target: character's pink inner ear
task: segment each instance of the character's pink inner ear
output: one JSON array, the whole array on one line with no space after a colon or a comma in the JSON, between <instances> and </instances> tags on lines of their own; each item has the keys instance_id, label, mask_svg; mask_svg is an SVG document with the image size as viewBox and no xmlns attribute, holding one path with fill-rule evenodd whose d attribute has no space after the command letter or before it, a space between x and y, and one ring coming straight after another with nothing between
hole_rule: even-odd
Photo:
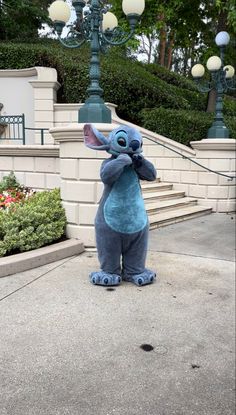
<instances>
[{"instance_id":1,"label":"character's pink inner ear","mask_svg":"<svg viewBox=\"0 0 236 415\"><path fill-rule=\"evenodd\" d=\"M86 146L93 147L95 146L96 147L102 146L104 143L99 140L95 134L91 125L90 124L86 124L84 127L84 138Z\"/></svg>"}]
</instances>

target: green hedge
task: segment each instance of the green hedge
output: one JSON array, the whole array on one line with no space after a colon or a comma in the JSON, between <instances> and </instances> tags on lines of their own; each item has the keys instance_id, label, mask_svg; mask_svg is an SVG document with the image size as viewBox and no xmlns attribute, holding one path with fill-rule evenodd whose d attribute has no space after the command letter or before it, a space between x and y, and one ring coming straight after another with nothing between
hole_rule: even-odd
<instances>
[{"instance_id":1,"label":"green hedge","mask_svg":"<svg viewBox=\"0 0 236 415\"><path fill-rule=\"evenodd\" d=\"M170 138L188 146L191 141L200 140L206 138L207 131L210 127L214 118L213 114L195 111L176 110L161 108L155 108L157 109L144 110L141 112L142 124L145 128ZM225 123L231 132L231 137L236 138L236 117L225 117Z\"/></svg>"},{"instance_id":2,"label":"green hedge","mask_svg":"<svg viewBox=\"0 0 236 415\"><path fill-rule=\"evenodd\" d=\"M144 108L153 108L158 106L162 106L168 108L197 109L204 109L204 98L194 91L190 89L179 88L174 84L169 83L147 70L146 66L135 61L124 58L113 48L111 52L107 55L101 57L101 66L102 70L101 85L104 90L104 101L115 102L118 106L119 115L128 120L136 122L140 121L138 113ZM57 69L59 82L63 85L58 92L58 101L72 103L82 102L85 100L86 92L89 82L89 51L87 47L77 50L69 50L60 45L57 41L52 41L45 44L20 44L2 43L0 46L0 69L15 68L13 69L36 66L43 66L54 67ZM176 79L176 74L172 74L168 77ZM181 86L186 85L187 80L183 80Z\"/></svg>"},{"instance_id":3,"label":"green hedge","mask_svg":"<svg viewBox=\"0 0 236 415\"><path fill-rule=\"evenodd\" d=\"M64 209L61 204L59 188L53 190L40 192L35 194L22 204L14 204L14 206L7 211L0 210L0 257L10 253L21 252L38 248L57 240L64 235L66 223L66 218Z\"/></svg>"},{"instance_id":4,"label":"green hedge","mask_svg":"<svg viewBox=\"0 0 236 415\"><path fill-rule=\"evenodd\" d=\"M144 121L142 113L143 109L153 109L161 107L172 110L180 110L199 111L199 128L202 123L201 119L207 119L212 117L204 114L207 102L207 94L203 94L197 91L195 84L191 81L181 76L154 64L148 65L126 58L114 47L106 56L101 56L101 85L104 90L104 100L118 105L117 113L122 118L142 126ZM58 79L62 86L58 92L58 102L76 103L85 101L87 88L89 84L89 61L90 52L87 46L75 50L67 49L54 40L48 40L34 44L0 43L0 69L12 68L16 69L35 66L55 67L58 73ZM236 112L236 100L225 96L224 103L224 115L234 116ZM202 136L201 129L195 135ZM174 133L174 139L178 140L179 136Z\"/></svg>"},{"instance_id":5,"label":"green hedge","mask_svg":"<svg viewBox=\"0 0 236 415\"><path fill-rule=\"evenodd\" d=\"M223 110L225 115L230 116L236 117L236 98L228 96L225 96L224 99Z\"/></svg>"},{"instance_id":6,"label":"green hedge","mask_svg":"<svg viewBox=\"0 0 236 415\"><path fill-rule=\"evenodd\" d=\"M197 87L193 80L191 79L186 78L186 77L171 71L170 71L163 67L155 64L142 64L145 65L145 69L151 73L164 81L181 88L181 89L185 89L193 91L197 91Z\"/></svg>"}]
</instances>

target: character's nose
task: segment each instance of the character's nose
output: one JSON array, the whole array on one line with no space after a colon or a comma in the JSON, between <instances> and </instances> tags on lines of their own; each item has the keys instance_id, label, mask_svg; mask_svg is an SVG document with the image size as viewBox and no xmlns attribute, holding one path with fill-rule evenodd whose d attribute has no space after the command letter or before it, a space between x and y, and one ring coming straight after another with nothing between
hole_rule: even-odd
<instances>
[{"instance_id":1,"label":"character's nose","mask_svg":"<svg viewBox=\"0 0 236 415\"><path fill-rule=\"evenodd\" d=\"M130 146L134 152L135 151L140 147L140 144L138 140L132 140L130 144Z\"/></svg>"}]
</instances>

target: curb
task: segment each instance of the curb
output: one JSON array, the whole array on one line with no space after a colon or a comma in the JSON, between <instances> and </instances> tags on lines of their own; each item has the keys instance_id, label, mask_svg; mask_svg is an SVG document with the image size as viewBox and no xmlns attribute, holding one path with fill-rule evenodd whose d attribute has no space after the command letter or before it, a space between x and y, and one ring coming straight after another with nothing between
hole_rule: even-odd
<instances>
[{"instance_id":1,"label":"curb","mask_svg":"<svg viewBox=\"0 0 236 415\"><path fill-rule=\"evenodd\" d=\"M72 256L77 255L85 251L82 241L81 243L79 240L74 239L70 239L65 241L61 242L37 249L30 251L13 255L6 257L0 258L0 277L6 277L6 276L21 272L44 265Z\"/></svg>"}]
</instances>

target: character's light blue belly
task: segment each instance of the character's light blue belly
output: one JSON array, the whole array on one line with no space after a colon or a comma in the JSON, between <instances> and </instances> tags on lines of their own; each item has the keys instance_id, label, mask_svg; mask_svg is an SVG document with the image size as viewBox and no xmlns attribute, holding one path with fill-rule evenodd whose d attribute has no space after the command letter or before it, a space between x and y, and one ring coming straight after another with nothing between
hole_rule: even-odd
<instances>
[{"instance_id":1,"label":"character's light blue belly","mask_svg":"<svg viewBox=\"0 0 236 415\"><path fill-rule=\"evenodd\" d=\"M104 217L106 222L111 228L117 232L131 234L142 230L147 224L147 216L137 175L131 167L126 167L118 180L114 185L104 205Z\"/></svg>"}]
</instances>

